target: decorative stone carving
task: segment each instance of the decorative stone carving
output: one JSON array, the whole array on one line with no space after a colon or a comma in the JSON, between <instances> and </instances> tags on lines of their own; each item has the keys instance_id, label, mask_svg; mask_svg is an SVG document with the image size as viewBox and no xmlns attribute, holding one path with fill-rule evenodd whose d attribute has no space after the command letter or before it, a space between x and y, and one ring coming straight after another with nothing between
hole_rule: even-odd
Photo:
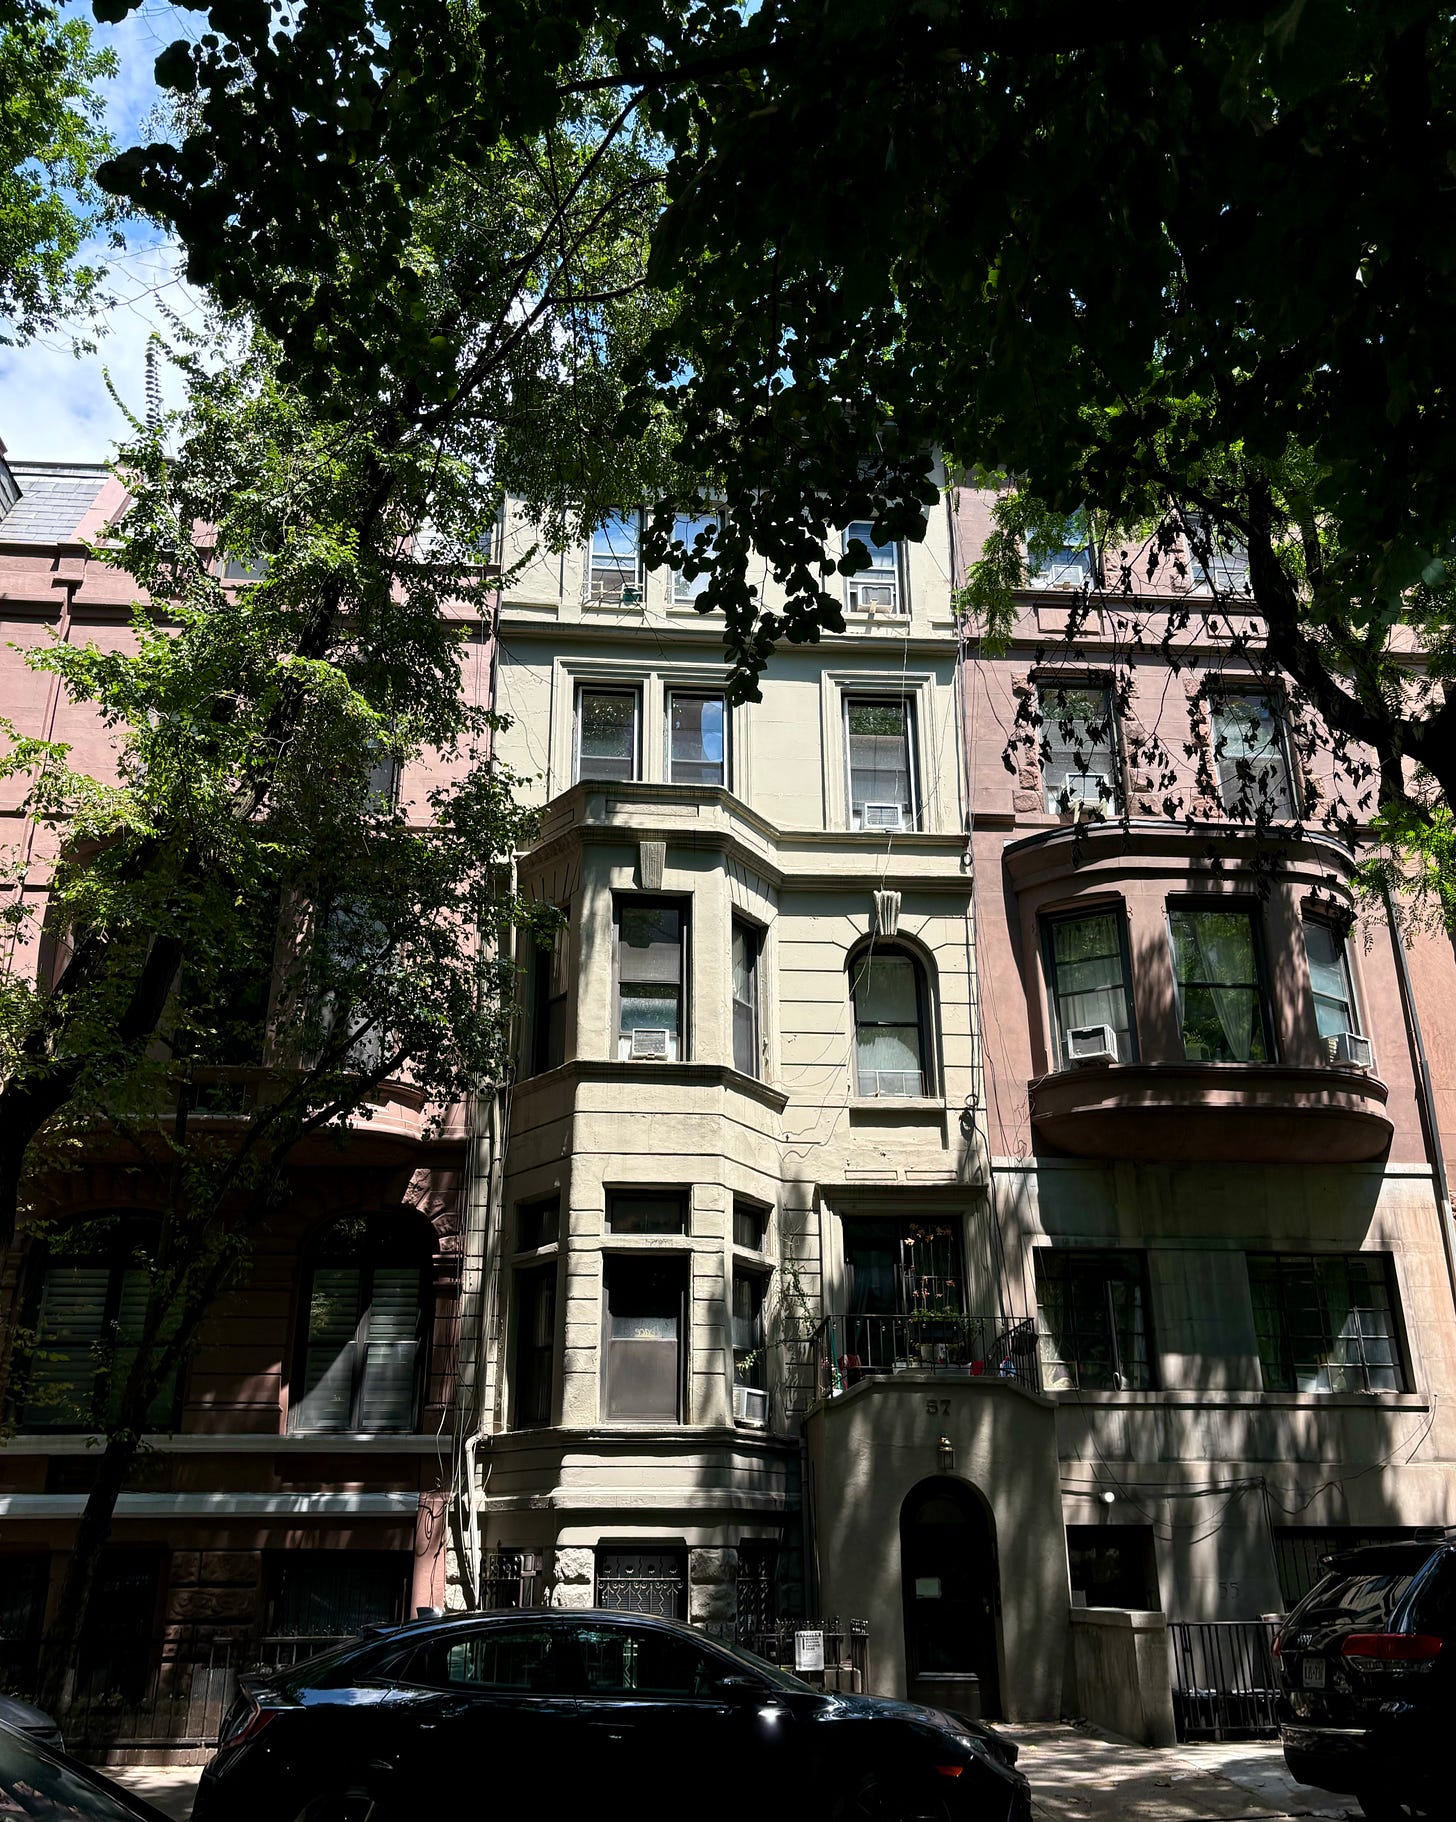
<instances>
[{"instance_id":1,"label":"decorative stone carving","mask_svg":"<svg viewBox=\"0 0 1456 1822\"><path fill-rule=\"evenodd\" d=\"M877 889L873 891L874 929L878 935L889 938L897 934L901 903L901 893L895 890Z\"/></svg>"},{"instance_id":2,"label":"decorative stone carving","mask_svg":"<svg viewBox=\"0 0 1456 1822\"><path fill-rule=\"evenodd\" d=\"M645 891L661 891L664 876L666 843L661 841L642 841L639 845L638 875L640 888Z\"/></svg>"}]
</instances>

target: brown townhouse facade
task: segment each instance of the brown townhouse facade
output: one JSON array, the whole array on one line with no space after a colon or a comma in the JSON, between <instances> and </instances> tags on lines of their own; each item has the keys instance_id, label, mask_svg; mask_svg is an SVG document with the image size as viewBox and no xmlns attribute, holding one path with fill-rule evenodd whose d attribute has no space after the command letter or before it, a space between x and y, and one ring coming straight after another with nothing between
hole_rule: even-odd
<instances>
[{"instance_id":1,"label":"brown townhouse facade","mask_svg":"<svg viewBox=\"0 0 1456 1822\"><path fill-rule=\"evenodd\" d=\"M1200 591L1197 573L1170 562L1133 600L1070 615L1091 558L1048 552L1005 657L985 658L953 618L950 593L988 528L989 497L948 490L919 545L872 547L873 568L847 584L847 632L776 656L755 705L726 702L720 639L681 578L641 569L638 515L625 509L575 554L526 560L530 528L506 519L497 643L489 656L507 760L536 781L540 837L517 861L521 884L566 913L554 951L523 951L517 1068L429 1141L404 1088L343 1153L300 1164L298 1201L211 1325L118 1517L112 1572L160 1654L223 1638L323 1636L424 1605L541 1598L671 1612L767 1645L803 1616L867 1627L854 1674L884 1694L917 1691L1018 1719L1083 1711L1110 1673L1141 1693L1124 1730L1158 1732L1170 1703L1166 1623L1249 1625L1287 1605L1336 1543L1451 1522L1456 1315L1444 1158L1452 1136L1456 968L1444 939L1396 940L1380 906L1354 896L1349 851L1320 828L1313 799L1338 787L1286 728L1287 704L1241 669L1214 615L1183 635L1192 671L1222 673L1206 701L1130 638L1129 615L1155 620ZM11 464L17 488L0 522L0 603L8 639L125 637L125 584L84 554L123 498L103 471ZM0 1458L0 1649L38 1639L86 1477L85 1428L29 1421L16 1403ZM64 1283L24 1244L6 1264L8 1308L46 1324L116 1321L128 1294L124 1265L68 1261ZM57 1189L77 1211L145 1220L123 1170L103 1160ZM0 697L25 729L60 728L67 711L6 647ZM1272 794L1272 827L1230 816L1240 774ZM1156 731L1181 775L1173 789L1145 753Z\"/></svg>"},{"instance_id":2,"label":"brown townhouse facade","mask_svg":"<svg viewBox=\"0 0 1456 1822\"><path fill-rule=\"evenodd\" d=\"M169 1665L231 1674L244 1640L249 1661L289 1661L321 1642L444 1601L446 1502L453 1471L472 1110L452 1109L441 1129L427 1131L418 1095L399 1083L340 1144L325 1138L297 1157L294 1200L258 1239L245 1288L220 1300L178 1382L160 1402L141 1462L118 1502L78 1669L80 1689L142 1704ZM36 1362L8 1384L0 1470L0 1677L23 1689L31 1677L95 1466L96 1343L113 1336L121 1348L140 1313L151 1211L147 1175L123 1155L101 1151L82 1168L58 1174L44 1193L54 1229L77 1237L58 1249L26 1238L0 1262L0 1321L39 1337ZM24 652L52 637L111 645L127 639L132 586L87 552L125 505L124 488L103 466L7 462L0 450L0 697L18 732L71 742L77 763L104 777L113 763L104 729L24 664ZM34 909L43 910L45 855L18 815L19 787L7 784L0 808L4 846L33 860ZM224 1131L247 1070L198 1083L196 1116ZM40 917L7 940L14 969L33 965ZM164 1704L161 1735L187 1726Z\"/></svg>"}]
</instances>

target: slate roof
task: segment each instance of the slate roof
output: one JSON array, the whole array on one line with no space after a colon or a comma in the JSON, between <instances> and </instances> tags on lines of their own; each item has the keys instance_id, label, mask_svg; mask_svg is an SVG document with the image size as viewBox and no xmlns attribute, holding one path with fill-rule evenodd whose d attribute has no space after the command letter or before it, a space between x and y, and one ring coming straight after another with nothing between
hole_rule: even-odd
<instances>
[{"instance_id":1,"label":"slate roof","mask_svg":"<svg viewBox=\"0 0 1456 1822\"><path fill-rule=\"evenodd\" d=\"M102 464L29 463L12 460L7 464L20 490L20 498L6 509L0 497L0 543L48 543L70 539L110 474Z\"/></svg>"}]
</instances>

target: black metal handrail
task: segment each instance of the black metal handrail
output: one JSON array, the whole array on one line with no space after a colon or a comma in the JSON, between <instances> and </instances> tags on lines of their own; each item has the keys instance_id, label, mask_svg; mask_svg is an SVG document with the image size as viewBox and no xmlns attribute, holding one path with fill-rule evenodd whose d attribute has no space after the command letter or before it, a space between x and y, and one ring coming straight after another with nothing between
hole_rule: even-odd
<instances>
[{"instance_id":1,"label":"black metal handrail","mask_svg":"<svg viewBox=\"0 0 1456 1822\"><path fill-rule=\"evenodd\" d=\"M1256 1620L1206 1622L1170 1621L1168 1626L1175 1724L1179 1740L1275 1737L1278 1731L1278 1677L1272 1644L1279 1628L1275 1622Z\"/></svg>"},{"instance_id":2,"label":"black metal handrail","mask_svg":"<svg viewBox=\"0 0 1456 1822\"><path fill-rule=\"evenodd\" d=\"M1029 1318L992 1322L957 1312L922 1309L909 1314L887 1313L850 1314L825 1317L812 1336L818 1367L819 1395L834 1398L867 1376L928 1371L960 1378L1007 1379L1034 1391L1042 1390L1035 1323Z\"/></svg>"}]
</instances>

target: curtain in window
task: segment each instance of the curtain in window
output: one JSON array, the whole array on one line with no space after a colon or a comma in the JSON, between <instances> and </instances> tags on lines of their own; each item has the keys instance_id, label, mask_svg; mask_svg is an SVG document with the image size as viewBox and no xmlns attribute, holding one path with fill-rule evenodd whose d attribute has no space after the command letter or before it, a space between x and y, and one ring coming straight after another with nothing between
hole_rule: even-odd
<instances>
[{"instance_id":1,"label":"curtain in window","mask_svg":"<svg viewBox=\"0 0 1456 1822\"><path fill-rule=\"evenodd\" d=\"M1247 912L1172 911L1171 922L1185 1052L1193 1061L1267 1061L1253 924Z\"/></svg>"},{"instance_id":2,"label":"curtain in window","mask_svg":"<svg viewBox=\"0 0 1456 1822\"><path fill-rule=\"evenodd\" d=\"M1119 1059L1128 1060L1132 1054L1119 915L1111 911L1081 918L1060 919L1050 926L1058 1023L1064 1046L1068 1030L1105 1025L1117 1034Z\"/></svg>"},{"instance_id":3,"label":"curtain in window","mask_svg":"<svg viewBox=\"0 0 1456 1822\"><path fill-rule=\"evenodd\" d=\"M916 965L908 956L891 953L871 953L852 964L853 995L856 1029L856 1064L857 1092L862 1095L917 1096L925 1092Z\"/></svg>"},{"instance_id":4,"label":"curtain in window","mask_svg":"<svg viewBox=\"0 0 1456 1822\"><path fill-rule=\"evenodd\" d=\"M731 951L733 1037L734 1066L743 1073L758 1077L759 1071L757 962L758 950L758 933L736 920L732 928Z\"/></svg>"}]
</instances>

